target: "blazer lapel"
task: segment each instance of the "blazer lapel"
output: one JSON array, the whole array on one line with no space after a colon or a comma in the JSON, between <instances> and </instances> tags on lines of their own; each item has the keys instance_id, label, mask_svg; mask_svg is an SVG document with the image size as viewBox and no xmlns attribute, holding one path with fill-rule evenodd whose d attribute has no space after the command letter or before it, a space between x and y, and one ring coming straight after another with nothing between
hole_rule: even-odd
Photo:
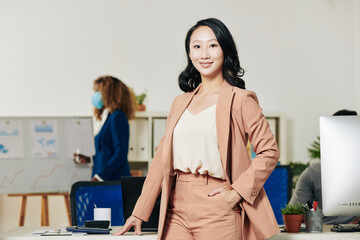
<instances>
[{"instance_id":1,"label":"blazer lapel","mask_svg":"<svg viewBox=\"0 0 360 240\"><path fill-rule=\"evenodd\" d=\"M228 168L228 149L230 126L230 120L231 110L233 98L235 93L232 90L233 87L224 80L224 82L222 85L220 93L218 98L216 112L216 122L218 142L221 160L225 173L227 180L231 183L230 178L231 180L230 168Z\"/></svg>"},{"instance_id":2,"label":"blazer lapel","mask_svg":"<svg viewBox=\"0 0 360 240\"><path fill-rule=\"evenodd\" d=\"M193 98L193 97L198 91L200 87L200 84L194 91L188 94L184 94L176 104L175 108L173 111L166 135L164 141L163 153L162 158L163 156L164 172L167 176L168 174L173 175L173 170L172 149L172 144L173 132L176 125L178 121L190 103Z\"/></svg>"},{"instance_id":3,"label":"blazer lapel","mask_svg":"<svg viewBox=\"0 0 360 240\"><path fill-rule=\"evenodd\" d=\"M230 169L227 168L228 160L228 149L230 126L230 118L232 102L234 96L234 92L232 90L232 86L230 85L224 80L224 82L222 85L220 93L218 98L216 110L216 121L218 142L221 159L224 170L228 181L230 182L229 178L230 174ZM172 142L173 132L176 125L181 116L192 100L194 95L199 91L200 85L189 95L186 95L177 102L168 127L165 138L164 142L163 151L163 155L164 173L173 175L172 168L173 170L172 151Z\"/></svg>"}]
</instances>

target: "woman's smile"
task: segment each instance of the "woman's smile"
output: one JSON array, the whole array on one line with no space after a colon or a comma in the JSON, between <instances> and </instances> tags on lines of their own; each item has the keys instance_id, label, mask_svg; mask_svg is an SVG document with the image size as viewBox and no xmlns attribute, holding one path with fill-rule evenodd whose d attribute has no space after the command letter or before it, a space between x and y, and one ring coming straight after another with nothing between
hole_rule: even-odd
<instances>
[{"instance_id":1,"label":"woman's smile","mask_svg":"<svg viewBox=\"0 0 360 240\"><path fill-rule=\"evenodd\" d=\"M200 64L203 68L207 68L211 67L212 63L213 62L199 62Z\"/></svg>"}]
</instances>

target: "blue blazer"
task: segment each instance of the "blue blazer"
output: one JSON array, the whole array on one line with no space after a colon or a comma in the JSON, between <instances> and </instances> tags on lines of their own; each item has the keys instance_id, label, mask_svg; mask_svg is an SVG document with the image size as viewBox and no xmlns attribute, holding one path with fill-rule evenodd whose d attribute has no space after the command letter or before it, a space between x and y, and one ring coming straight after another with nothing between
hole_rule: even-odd
<instances>
[{"instance_id":1,"label":"blue blazer","mask_svg":"<svg viewBox=\"0 0 360 240\"><path fill-rule=\"evenodd\" d=\"M123 176L130 176L130 170L127 155L128 155L129 141L129 124L127 119L124 113L120 110L116 110L115 112L109 114L105 122L100 131L95 138L95 148L96 152L94 158L94 162L92 176L97 174L104 180L119 180Z\"/></svg>"}]
</instances>

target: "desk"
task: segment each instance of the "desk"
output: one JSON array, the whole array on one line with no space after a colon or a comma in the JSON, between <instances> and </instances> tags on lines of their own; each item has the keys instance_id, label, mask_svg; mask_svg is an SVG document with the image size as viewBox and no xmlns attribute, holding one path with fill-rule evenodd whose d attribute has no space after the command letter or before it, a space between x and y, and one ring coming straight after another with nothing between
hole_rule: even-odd
<instances>
[{"instance_id":1,"label":"desk","mask_svg":"<svg viewBox=\"0 0 360 240\"><path fill-rule=\"evenodd\" d=\"M32 235L33 232L39 230L48 230L61 229L65 229L65 227L53 227L49 226L43 227L26 226L24 227L18 227L13 229L0 235L0 240L41 240L50 239L65 240L63 239L75 240L79 239L84 240L90 239L90 240L94 239L103 240L113 240L117 239L122 240L157 240L157 233L149 233L143 232L143 236L136 236L131 232L127 233L123 236L119 237L114 236L110 234L92 234L80 236L45 236L47 237L36 235ZM112 233L117 232L121 227L113 227Z\"/></svg>"},{"instance_id":2,"label":"desk","mask_svg":"<svg viewBox=\"0 0 360 240\"><path fill-rule=\"evenodd\" d=\"M331 232L330 229L333 225L324 225L323 228L323 232L321 233L309 233L305 232L295 233L280 233L277 235L270 238L267 239L269 240L359 240L360 238L360 232L339 232L341 233L335 232Z\"/></svg>"},{"instance_id":3,"label":"desk","mask_svg":"<svg viewBox=\"0 0 360 240\"><path fill-rule=\"evenodd\" d=\"M133 233L127 233L123 236L120 237L116 237L112 235L99 235L73 236L64 236L60 237L56 236L52 237L34 236L30 234L37 230L53 230L58 228L56 227L18 227L14 229L0 235L0 240L36 240L55 239L59 240L68 239L76 240L74 239L80 239L84 240L89 239L114 240L114 239L125 240L156 240L157 236L156 233L145 233L141 236L134 236ZM298 233L281 233L273 237L267 240L360 240L360 232L342 233L330 232L330 226L324 226L324 233L308 233L304 232ZM114 227L112 232L118 231L121 227Z\"/></svg>"}]
</instances>

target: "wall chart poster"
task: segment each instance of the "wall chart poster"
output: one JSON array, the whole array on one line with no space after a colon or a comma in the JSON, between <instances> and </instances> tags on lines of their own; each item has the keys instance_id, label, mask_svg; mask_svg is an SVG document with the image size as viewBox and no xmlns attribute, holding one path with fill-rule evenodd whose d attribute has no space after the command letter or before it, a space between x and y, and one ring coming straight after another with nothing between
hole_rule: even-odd
<instances>
[{"instance_id":1,"label":"wall chart poster","mask_svg":"<svg viewBox=\"0 0 360 240\"><path fill-rule=\"evenodd\" d=\"M78 149L83 153L90 156L95 153L93 130L92 121L92 116L73 116L69 117L65 116L36 116L0 117L0 194L18 193L53 192L68 192L73 184L78 181L87 181L91 179L92 167L90 164L79 165L74 163L73 158L73 153Z\"/></svg>"},{"instance_id":2,"label":"wall chart poster","mask_svg":"<svg viewBox=\"0 0 360 240\"><path fill-rule=\"evenodd\" d=\"M31 122L30 135L32 144L31 149L31 156L38 158L55 158L59 156L58 143L58 129L56 120L34 120Z\"/></svg>"},{"instance_id":3,"label":"wall chart poster","mask_svg":"<svg viewBox=\"0 0 360 240\"><path fill-rule=\"evenodd\" d=\"M0 159L9 158L24 158L23 138L22 125L21 120L5 120L1 121L0 122Z\"/></svg>"}]
</instances>

